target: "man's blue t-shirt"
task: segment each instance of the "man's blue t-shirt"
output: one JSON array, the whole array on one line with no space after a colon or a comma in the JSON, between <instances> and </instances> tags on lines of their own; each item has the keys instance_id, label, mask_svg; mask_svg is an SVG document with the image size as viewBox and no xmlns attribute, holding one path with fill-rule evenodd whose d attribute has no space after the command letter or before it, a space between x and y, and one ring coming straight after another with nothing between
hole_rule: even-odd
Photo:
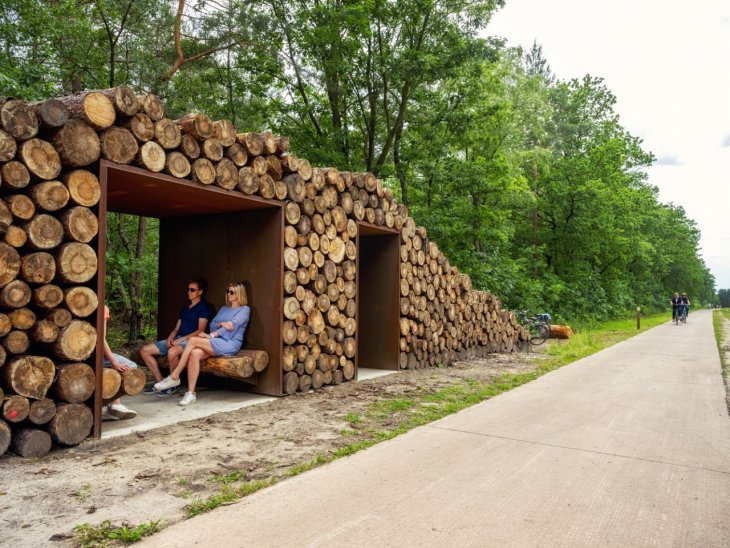
<instances>
[{"instance_id":1,"label":"man's blue t-shirt","mask_svg":"<svg viewBox=\"0 0 730 548\"><path fill-rule=\"evenodd\" d=\"M180 323L180 327L177 334L177 338L186 336L198 330L199 319L203 318L209 320L213 317L214 311L212 306L206 301L202 300L192 307L184 306L181 310L179 315Z\"/></svg>"}]
</instances>

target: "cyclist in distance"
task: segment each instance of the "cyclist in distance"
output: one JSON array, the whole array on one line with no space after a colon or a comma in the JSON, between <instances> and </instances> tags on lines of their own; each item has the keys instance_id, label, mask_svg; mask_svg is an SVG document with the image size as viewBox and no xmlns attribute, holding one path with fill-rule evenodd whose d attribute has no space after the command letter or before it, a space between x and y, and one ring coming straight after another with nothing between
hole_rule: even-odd
<instances>
[{"instance_id":1,"label":"cyclist in distance","mask_svg":"<svg viewBox=\"0 0 730 548\"><path fill-rule=\"evenodd\" d=\"M672 310L672 320L674 321L680 313L680 308L682 305L682 300L678 292L675 292L671 300Z\"/></svg>"},{"instance_id":2,"label":"cyclist in distance","mask_svg":"<svg viewBox=\"0 0 730 548\"><path fill-rule=\"evenodd\" d=\"M682 293L681 302L682 302L683 312L685 317L688 317L689 308L691 303L690 302L688 298L686 293Z\"/></svg>"}]
</instances>

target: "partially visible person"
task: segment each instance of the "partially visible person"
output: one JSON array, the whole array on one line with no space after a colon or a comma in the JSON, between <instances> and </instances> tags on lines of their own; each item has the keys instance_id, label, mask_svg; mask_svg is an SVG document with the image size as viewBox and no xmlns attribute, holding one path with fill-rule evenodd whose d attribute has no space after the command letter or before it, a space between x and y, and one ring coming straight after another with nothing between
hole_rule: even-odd
<instances>
[{"instance_id":1,"label":"partially visible person","mask_svg":"<svg viewBox=\"0 0 730 548\"><path fill-rule=\"evenodd\" d=\"M207 281L201 278L189 281L187 285L187 296L190 303L182 307L177 323L166 339L145 345L140 351L141 358L152 373L157 383L163 379L157 360L158 357L167 357L171 371L177 367L184 348L192 336L205 332L209 321L213 315L213 307L204 299L207 291ZM169 396L177 390L175 386L164 390L157 390L153 387L144 388L144 394L156 394L160 396Z\"/></svg>"},{"instance_id":2,"label":"partially visible person","mask_svg":"<svg viewBox=\"0 0 730 548\"><path fill-rule=\"evenodd\" d=\"M187 390L179 405L186 406L197 401L196 386L200 370L200 361L211 356L235 355L242 347L245 331L250 319L250 310L245 287L242 282L228 284L226 291L226 305L222 307L210 323L210 334L204 333L190 338L184 349L178 365L165 379L155 384L155 389L159 391L179 386L181 372L187 368Z\"/></svg>"},{"instance_id":3,"label":"partially visible person","mask_svg":"<svg viewBox=\"0 0 730 548\"><path fill-rule=\"evenodd\" d=\"M674 321L677 317L680 312L680 308L682 305L682 301L680 296L678 292L675 292L671 300L672 310L672 321Z\"/></svg>"},{"instance_id":4,"label":"partially visible person","mask_svg":"<svg viewBox=\"0 0 730 548\"><path fill-rule=\"evenodd\" d=\"M683 312L685 317L688 317L689 309L691 304L686 293L682 293L681 301L682 307Z\"/></svg>"},{"instance_id":5,"label":"partially visible person","mask_svg":"<svg viewBox=\"0 0 730 548\"><path fill-rule=\"evenodd\" d=\"M130 369L137 369L137 364L123 356L113 353L107 341L107 324L110 317L110 312L106 304L104 307L104 358L103 363L104 367L114 368L121 373L123 373ZM136 416L137 412L123 405L120 397L102 408L102 419L130 419Z\"/></svg>"}]
</instances>

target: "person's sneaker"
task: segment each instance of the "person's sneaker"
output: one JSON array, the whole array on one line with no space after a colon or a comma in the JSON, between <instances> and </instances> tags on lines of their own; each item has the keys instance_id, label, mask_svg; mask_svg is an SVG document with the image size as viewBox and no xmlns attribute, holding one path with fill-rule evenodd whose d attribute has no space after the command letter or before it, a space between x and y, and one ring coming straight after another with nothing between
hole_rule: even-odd
<instances>
[{"instance_id":1,"label":"person's sneaker","mask_svg":"<svg viewBox=\"0 0 730 548\"><path fill-rule=\"evenodd\" d=\"M149 387L145 387L143 391L143 394L147 394L149 395L153 394L157 394L159 391L154 388L154 386L147 386Z\"/></svg>"},{"instance_id":2,"label":"person's sneaker","mask_svg":"<svg viewBox=\"0 0 730 548\"><path fill-rule=\"evenodd\" d=\"M180 379L175 380L167 376L161 381L154 384L154 389L158 391L171 388L176 387L180 385Z\"/></svg>"},{"instance_id":3,"label":"person's sneaker","mask_svg":"<svg viewBox=\"0 0 730 548\"><path fill-rule=\"evenodd\" d=\"M184 396L180 402L178 402L178 405L182 406L186 406L197 401L196 395L194 393L190 392L186 392Z\"/></svg>"},{"instance_id":4,"label":"person's sneaker","mask_svg":"<svg viewBox=\"0 0 730 548\"><path fill-rule=\"evenodd\" d=\"M109 406L108 405L102 407L102 421L114 421L119 419L115 416L109 413Z\"/></svg>"},{"instance_id":5,"label":"person's sneaker","mask_svg":"<svg viewBox=\"0 0 730 548\"><path fill-rule=\"evenodd\" d=\"M171 387L173 388L169 388L161 390L156 392L157 396L162 397L164 397L169 396L173 394L177 391L177 387Z\"/></svg>"},{"instance_id":6,"label":"person's sneaker","mask_svg":"<svg viewBox=\"0 0 730 548\"><path fill-rule=\"evenodd\" d=\"M134 418L137 414L137 412L128 408L122 404L112 403L109 407L108 413L116 418L121 420Z\"/></svg>"}]
</instances>

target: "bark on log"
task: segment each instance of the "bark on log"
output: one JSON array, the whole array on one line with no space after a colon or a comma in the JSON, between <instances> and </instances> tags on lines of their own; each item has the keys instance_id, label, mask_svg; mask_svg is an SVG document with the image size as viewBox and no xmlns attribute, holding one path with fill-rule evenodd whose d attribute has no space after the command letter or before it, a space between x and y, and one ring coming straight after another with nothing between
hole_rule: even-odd
<instances>
[{"instance_id":1,"label":"bark on log","mask_svg":"<svg viewBox=\"0 0 730 548\"><path fill-rule=\"evenodd\" d=\"M96 329L88 322L79 320L73 320L69 325L63 328L57 340L53 346L53 352L58 358L69 361L82 361L88 358L94 351L96 347L97 337Z\"/></svg>"},{"instance_id":2,"label":"bark on log","mask_svg":"<svg viewBox=\"0 0 730 548\"><path fill-rule=\"evenodd\" d=\"M153 122L163 119L165 114L163 105L159 98L153 94L148 94L138 98L140 106L140 110L144 113L148 115Z\"/></svg>"},{"instance_id":3,"label":"bark on log","mask_svg":"<svg viewBox=\"0 0 730 548\"><path fill-rule=\"evenodd\" d=\"M27 245L33 249L38 250L48 250L56 247L62 242L64 233L63 226L59 220L52 216L47 214L41 214L36 216L28 223L21 225L28 236Z\"/></svg>"},{"instance_id":4,"label":"bark on log","mask_svg":"<svg viewBox=\"0 0 730 548\"><path fill-rule=\"evenodd\" d=\"M71 404L57 404L57 412L53 419L49 425L49 431L54 441L58 443L71 446L77 445L86 438L90 434L93 424L93 416L90 408L83 404L79 403Z\"/></svg>"},{"instance_id":5,"label":"bark on log","mask_svg":"<svg viewBox=\"0 0 730 548\"><path fill-rule=\"evenodd\" d=\"M89 208L82 206L77 206L64 211L61 215L60 219L67 239L75 242L88 243L95 238L98 232L98 220L96 216Z\"/></svg>"},{"instance_id":6,"label":"bark on log","mask_svg":"<svg viewBox=\"0 0 730 548\"><path fill-rule=\"evenodd\" d=\"M290 142L288 137L284 136L277 137L277 148L276 153L280 155L284 154L288 152L290 147Z\"/></svg>"},{"instance_id":7,"label":"bark on log","mask_svg":"<svg viewBox=\"0 0 730 548\"><path fill-rule=\"evenodd\" d=\"M98 306L98 299L95 291L88 287L82 286L77 286L64 290L64 301L67 309L74 315L78 317L84 318L89 316L97 310Z\"/></svg>"},{"instance_id":8,"label":"bark on log","mask_svg":"<svg viewBox=\"0 0 730 548\"><path fill-rule=\"evenodd\" d=\"M3 129L16 140L23 141L33 137L38 133L39 123L35 111L26 104L23 100L10 100L5 102L0 109L0 119Z\"/></svg>"},{"instance_id":9,"label":"bark on log","mask_svg":"<svg viewBox=\"0 0 730 548\"><path fill-rule=\"evenodd\" d=\"M54 401L49 398L43 398L32 402L31 401L29 411L28 420L35 425L41 425L49 423L55 415L56 411L56 406Z\"/></svg>"},{"instance_id":10,"label":"bark on log","mask_svg":"<svg viewBox=\"0 0 730 548\"><path fill-rule=\"evenodd\" d=\"M0 420L0 455L4 454L10 446L11 440L11 430L8 424L4 420Z\"/></svg>"},{"instance_id":11,"label":"bark on log","mask_svg":"<svg viewBox=\"0 0 730 548\"><path fill-rule=\"evenodd\" d=\"M191 113L177 120L176 122L182 132L193 136L198 140L204 140L210 138L213 132L213 122L206 114L195 114Z\"/></svg>"},{"instance_id":12,"label":"bark on log","mask_svg":"<svg viewBox=\"0 0 730 548\"><path fill-rule=\"evenodd\" d=\"M29 107L33 109L40 123L43 127L55 129L63 126L67 121L69 117L68 110L64 104L59 99L49 99L44 101L30 103Z\"/></svg>"},{"instance_id":13,"label":"bark on log","mask_svg":"<svg viewBox=\"0 0 730 548\"><path fill-rule=\"evenodd\" d=\"M106 96L101 93L92 91L79 93L58 99L68 108L69 117L83 120L96 130L102 130L112 126L116 119L116 112L113 104Z\"/></svg>"},{"instance_id":14,"label":"bark on log","mask_svg":"<svg viewBox=\"0 0 730 548\"><path fill-rule=\"evenodd\" d=\"M110 100L116 111L118 113L124 116L135 116L138 112L140 108L140 104L138 98L130 88L126 86L119 86L114 88L103 90L100 92Z\"/></svg>"},{"instance_id":15,"label":"bark on log","mask_svg":"<svg viewBox=\"0 0 730 548\"><path fill-rule=\"evenodd\" d=\"M98 203L101 196L101 189L98 178L91 172L84 170L75 170L63 175L62 180L69 193L70 199L74 204L87 207L93 207Z\"/></svg>"},{"instance_id":16,"label":"bark on log","mask_svg":"<svg viewBox=\"0 0 730 548\"><path fill-rule=\"evenodd\" d=\"M16 279L4 286L0 292L0 304L7 308L20 308L25 306L30 302L31 296L31 291L29 287L25 282Z\"/></svg>"},{"instance_id":17,"label":"bark on log","mask_svg":"<svg viewBox=\"0 0 730 548\"><path fill-rule=\"evenodd\" d=\"M96 132L93 128L81 120L75 119L70 119L53 137L52 141L64 165L75 167L81 167L91 164L99 159L101 151L100 141Z\"/></svg>"},{"instance_id":18,"label":"bark on log","mask_svg":"<svg viewBox=\"0 0 730 548\"><path fill-rule=\"evenodd\" d=\"M63 291L59 286L52 284L47 284L33 289L32 298L31 297L33 305L39 308L46 309L53 309L59 305L63 300ZM50 311L56 314L62 315L69 312L64 310L59 312ZM70 323L70 319L64 324L67 325ZM53 322L59 325L56 321Z\"/></svg>"},{"instance_id":19,"label":"bark on log","mask_svg":"<svg viewBox=\"0 0 730 548\"><path fill-rule=\"evenodd\" d=\"M0 168L0 178L2 181L2 185L16 189L20 189L26 187L30 181L30 174L25 165L18 161L13 160L3 164Z\"/></svg>"},{"instance_id":20,"label":"bark on log","mask_svg":"<svg viewBox=\"0 0 730 548\"><path fill-rule=\"evenodd\" d=\"M0 129L0 163L7 162L14 158L17 150L17 144L14 138L4 131Z\"/></svg>"},{"instance_id":21,"label":"bark on log","mask_svg":"<svg viewBox=\"0 0 730 548\"><path fill-rule=\"evenodd\" d=\"M136 139L130 131L121 127L115 127L104 130L100 136L100 144L102 157L118 164L129 164L134 160L139 148Z\"/></svg>"},{"instance_id":22,"label":"bark on log","mask_svg":"<svg viewBox=\"0 0 730 548\"><path fill-rule=\"evenodd\" d=\"M3 287L15 279L20 271L21 265L21 258L17 251L12 247L5 243L0 243L0 287Z\"/></svg>"},{"instance_id":23,"label":"bark on log","mask_svg":"<svg viewBox=\"0 0 730 548\"><path fill-rule=\"evenodd\" d=\"M13 452L24 458L41 457L47 454L50 450L52 446L52 440L50 434L46 431L34 428L21 428L13 432L11 447Z\"/></svg>"},{"instance_id":24,"label":"bark on log","mask_svg":"<svg viewBox=\"0 0 730 548\"><path fill-rule=\"evenodd\" d=\"M58 153L51 143L37 138L33 138L21 144L19 150L19 158L27 168L31 174L40 179L47 180L55 179L61 173L61 159Z\"/></svg>"},{"instance_id":25,"label":"bark on log","mask_svg":"<svg viewBox=\"0 0 730 548\"><path fill-rule=\"evenodd\" d=\"M30 403L28 398L18 395L7 395L2 403L2 415L4 420L10 423L19 423L25 420L28 416L30 408Z\"/></svg>"},{"instance_id":26,"label":"bark on log","mask_svg":"<svg viewBox=\"0 0 730 548\"><path fill-rule=\"evenodd\" d=\"M121 374L121 380L119 392L114 399L117 397L128 396L134 396L140 393L144 388L146 380L146 374L140 369L131 368Z\"/></svg>"},{"instance_id":27,"label":"bark on log","mask_svg":"<svg viewBox=\"0 0 730 548\"><path fill-rule=\"evenodd\" d=\"M54 212L59 210L66 206L70 198L69 190L59 181L47 181L32 186L28 188L28 195L38 209L48 212Z\"/></svg>"},{"instance_id":28,"label":"bark on log","mask_svg":"<svg viewBox=\"0 0 730 548\"><path fill-rule=\"evenodd\" d=\"M138 151L134 161L135 164L148 170L155 173L160 172L165 168L167 156L163 148L157 143L153 141L148 141L141 146Z\"/></svg>"},{"instance_id":29,"label":"bark on log","mask_svg":"<svg viewBox=\"0 0 730 548\"><path fill-rule=\"evenodd\" d=\"M53 381L55 374L55 365L48 357L25 355L11 360L0 369L0 375L4 381L5 386L9 387L16 394L35 399L41 399L45 397Z\"/></svg>"},{"instance_id":30,"label":"bark on log","mask_svg":"<svg viewBox=\"0 0 730 548\"><path fill-rule=\"evenodd\" d=\"M181 144L181 133L179 127L171 119L163 118L155 123L155 138L162 148L168 150L176 149Z\"/></svg>"},{"instance_id":31,"label":"bark on log","mask_svg":"<svg viewBox=\"0 0 730 548\"><path fill-rule=\"evenodd\" d=\"M95 376L94 371L88 364L76 362L78 363L63 363L57 365L57 372L52 391L56 398L71 403L80 403L85 401L93 394L95 387Z\"/></svg>"}]
</instances>

